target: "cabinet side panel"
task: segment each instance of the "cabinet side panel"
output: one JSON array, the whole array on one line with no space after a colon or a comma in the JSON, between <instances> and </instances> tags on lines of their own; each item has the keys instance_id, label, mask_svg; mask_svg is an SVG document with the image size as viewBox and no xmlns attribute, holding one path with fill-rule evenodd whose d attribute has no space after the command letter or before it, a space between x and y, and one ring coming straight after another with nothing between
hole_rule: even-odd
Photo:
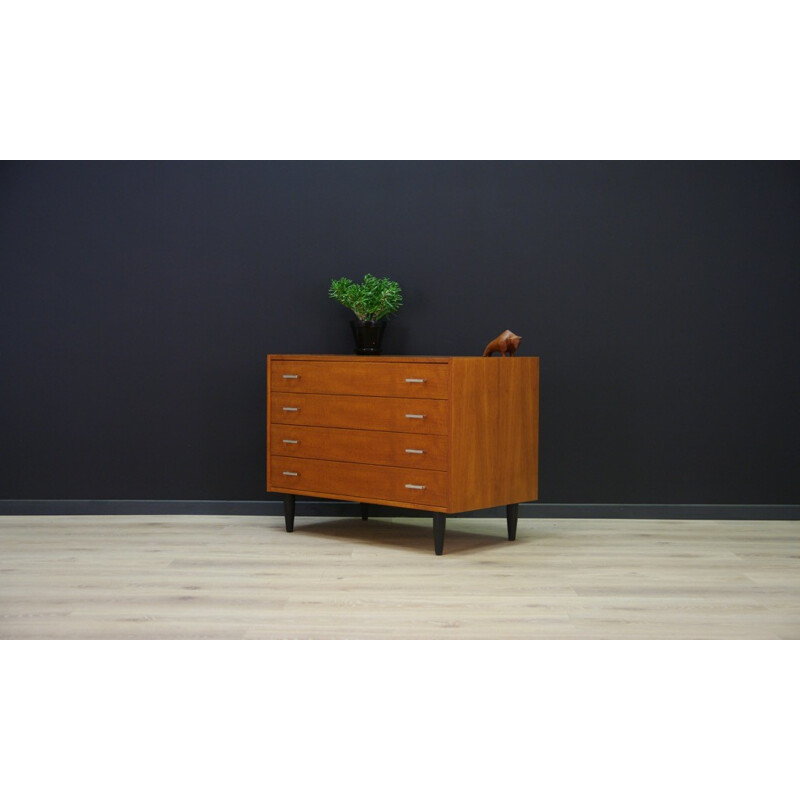
<instances>
[{"instance_id":1,"label":"cabinet side panel","mask_svg":"<svg viewBox=\"0 0 800 800\"><path fill-rule=\"evenodd\" d=\"M270 397L270 377L272 356L268 354L266 364L266 460L265 464L266 470L266 490L270 492L270 484L269 463L271 451L271 440Z\"/></svg>"},{"instance_id":2,"label":"cabinet side panel","mask_svg":"<svg viewBox=\"0 0 800 800\"><path fill-rule=\"evenodd\" d=\"M499 380L499 408L503 410L499 416L498 440L501 462L499 473L502 477L501 502L506 504L524 502L538 499L539 402L539 357L502 358Z\"/></svg>"},{"instance_id":3,"label":"cabinet side panel","mask_svg":"<svg viewBox=\"0 0 800 800\"><path fill-rule=\"evenodd\" d=\"M498 456L497 437L497 395L499 359L489 358L453 359L451 443L452 460L451 474L450 513L491 507L496 504L495 473Z\"/></svg>"}]
</instances>

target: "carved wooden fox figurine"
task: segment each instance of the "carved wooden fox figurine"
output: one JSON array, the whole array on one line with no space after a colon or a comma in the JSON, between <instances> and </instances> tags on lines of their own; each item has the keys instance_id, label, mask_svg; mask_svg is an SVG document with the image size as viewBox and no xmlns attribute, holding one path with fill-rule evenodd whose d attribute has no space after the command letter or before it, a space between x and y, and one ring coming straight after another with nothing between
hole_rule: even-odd
<instances>
[{"instance_id":1,"label":"carved wooden fox figurine","mask_svg":"<svg viewBox=\"0 0 800 800\"><path fill-rule=\"evenodd\" d=\"M493 352L498 352L503 356L513 356L517 349L522 338L508 330L506 330L488 344L482 356L491 356Z\"/></svg>"}]
</instances>

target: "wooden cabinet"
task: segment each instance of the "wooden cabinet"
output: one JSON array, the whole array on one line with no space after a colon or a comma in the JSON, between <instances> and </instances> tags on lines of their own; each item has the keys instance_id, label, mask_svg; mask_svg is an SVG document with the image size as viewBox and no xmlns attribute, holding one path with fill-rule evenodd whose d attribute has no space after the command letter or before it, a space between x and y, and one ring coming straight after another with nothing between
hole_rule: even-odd
<instances>
[{"instance_id":1,"label":"wooden cabinet","mask_svg":"<svg viewBox=\"0 0 800 800\"><path fill-rule=\"evenodd\" d=\"M284 493L287 531L293 529L295 495L305 495L426 510L434 514L434 547L437 554L442 552L446 514L506 505L509 539L515 538L518 503L538 499L538 454L539 358L529 357L378 357L306 355L270 355L267 361L267 491Z\"/></svg>"}]
</instances>

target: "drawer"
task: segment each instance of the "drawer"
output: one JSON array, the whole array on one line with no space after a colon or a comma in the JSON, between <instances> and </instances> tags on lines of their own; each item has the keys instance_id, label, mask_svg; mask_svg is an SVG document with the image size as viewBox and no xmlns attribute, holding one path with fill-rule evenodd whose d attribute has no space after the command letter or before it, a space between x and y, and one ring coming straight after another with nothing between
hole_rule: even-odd
<instances>
[{"instance_id":1,"label":"drawer","mask_svg":"<svg viewBox=\"0 0 800 800\"><path fill-rule=\"evenodd\" d=\"M448 436L402 433L274 424L271 428L270 446L272 455L333 460L371 464L439 470L447 469L447 452Z\"/></svg>"},{"instance_id":2,"label":"drawer","mask_svg":"<svg viewBox=\"0 0 800 800\"><path fill-rule=\"evenodd\" d=\"M449 396L450 373L448 364L419 364L411 362L389 363L362 362L354 361L338 362L273 360L270 369L270 386L272 391L373 396L415 397L445 399Z\"/></svg>"},{"instance_id":3,"label":"drawer","mask_svg":"<svg viewBox=\"0 0 800 800\"><path fill-rule=\"evenodd\" d=\"M303 494L307 492L324 496L336 495L366 500L387 501L445 507L447 503L447 472L384 466L375 466L343 462L273 456L270 460L270 488L289 493Z\"/></svg>"},{"instance_id":4,"label":"drawer","mask_svg":"<svg viewBox=\"0 0 800 800\"><path fill-rule=\"evenodd\" d=\"M388 397L382 398L336 395L272 392L270 398L270 423L376 430L444 435L448 433L449 411L449 402L445 400L401 398Z\"/></svg>"}]
</instances>

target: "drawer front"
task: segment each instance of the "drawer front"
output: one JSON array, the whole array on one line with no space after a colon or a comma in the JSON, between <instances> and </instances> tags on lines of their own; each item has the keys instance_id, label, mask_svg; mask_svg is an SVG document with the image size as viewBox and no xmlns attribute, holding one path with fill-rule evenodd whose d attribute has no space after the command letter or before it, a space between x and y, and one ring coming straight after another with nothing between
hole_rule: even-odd
<instances>
[{"instance_id":1,"label":"drawer front","mask_svg":"<svg viewBox=\"0 0 800 800\"><path fill-rule=\"evenodd\" d=\"M271 455L319 459L438 470L447 470L447 436L391 432L274 424L271 428Z\"/></svg>"},{"instance_id":2,"label":"drawer front","mask_svg":"<svg viewBox=\"0 0 800 800\"><path fill-rule=\"evenodd\" d=\"M273 456L270 460L270 487L280 491L301 494L305 491L322 494L339 495L378 501L396 501L409 504L419 504L446 507L447 472L384 466L375 466L343 462Z\"/></svg>"},{"instance_id":3,"label":"drawer front","mask_svg":"<svg viewBox=\"0 0 800 800\"><path fill-rule=\"evenodd\" d=\"M388 397L384 398L278 392L271 392L270 423L389 431L446 435L448 431L449 403L445 400L401 398Z\"/></svg>"},{"instance_id":4,"label":"drawer front","mask_svg":"<svg viewBox=\"0 0 800 800\"><path fill-rule=\"evenodd\" d=\"M444 399L449 396L450 370L447 364L386 363L301 361L280 360L271 362L270 385L272 391L373 396L413 397Z\"/></svg>"}]
</instances>

